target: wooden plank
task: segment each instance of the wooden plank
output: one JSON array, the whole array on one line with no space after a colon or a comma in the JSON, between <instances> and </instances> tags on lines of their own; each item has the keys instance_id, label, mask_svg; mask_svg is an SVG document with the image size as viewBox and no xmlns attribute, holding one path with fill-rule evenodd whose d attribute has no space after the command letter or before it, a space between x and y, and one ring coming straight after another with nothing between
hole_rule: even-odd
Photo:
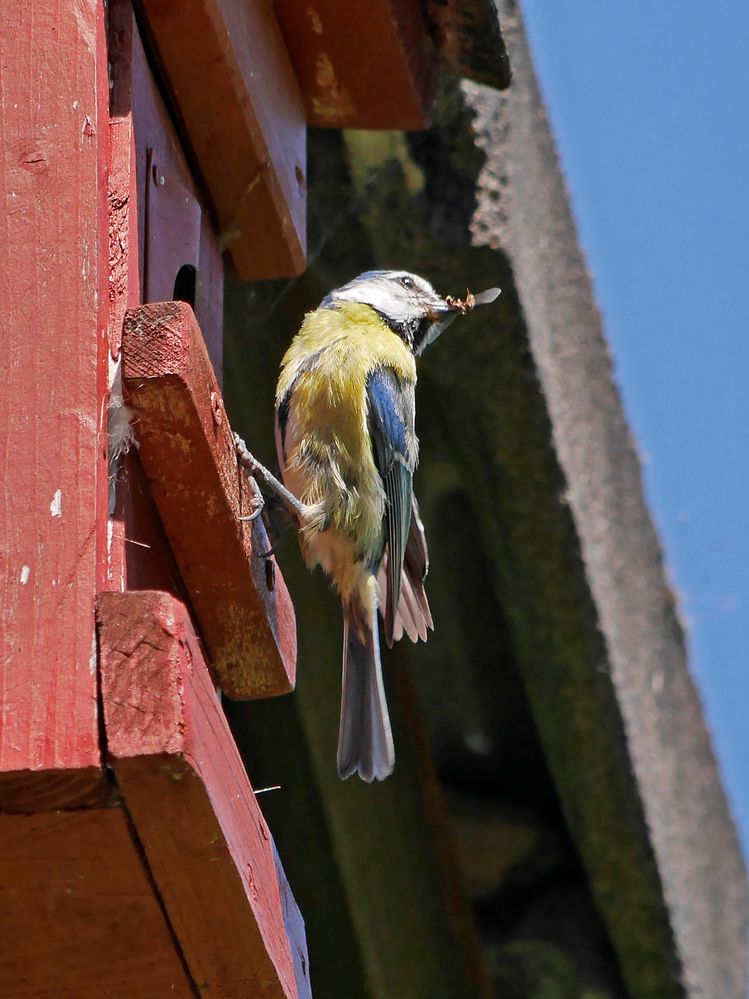
<instances>
[{"instance_id":1,"label":"wooden plank","mask_svg":"<svg viewBox=\"0 0 749 999\"><path fill-rule=\"evenodd\" d=\"M134 425L139 444L139 456L200 626L214 672L227 695L240 698L274 696L294 689L296 663L296 634L294 612L286 586L273 557L266 560L258 556L269 547L261 521L241 523L238 518L249 511L252 493L244 472L238 469L231 429L197 322L189 306L178 301L144 306L127 312L123 333L123 381L127 403L135 413Z\"/></svg>"},{"instance_id":2,"label":"wooden plank","mask_svg":"<svg viewBox=\"0 0 749 999\"><path fill-rule=\"evenodd\" d=\"M277 0L275 7L280 26L302 89L309 124L339 128L422 129L428 125L437 79L437 63L419 0L361 0L345 3L335 0L319 0L303 5L294 0Z\"/></svg>"},{"instance_id":3,"label":"wooden plank","mask_svg":"<svg viewBox=\"0 0 749 999\"><path fill-rule=\"evenodd\" d=\"M99 760L94 635L94 596L106 538L106 466L99 430L106 381L105 344L107 294L106 165L108 138L106 63L101 0L80 0L75 4L38 4L28 0L13 0L3 6L3 27L0 33L0 193L3 221L0 242L0 349L0 574L0 772L81 769L96 783Z\"/></svg>"},{"instance_id":4,"label":"wooden plank","mask_svg":"<svg viewBox=\"0 0 749 999\"><path fill-rule=\"evenodd\" d=\"M108 748L112 765L185 958L201 992L214 995L275 999L310 996L306 945L301 918L279 866L272 841L241 762L184 605L168 594L143 591L100 594L98 606L102 692Z\"/></svg>"},{"instance_id":5,"label":"wooden plank","mask_svg":"<svg viewBox=\"0 0 749 999\"><path fill-rule=\"evenodd\" d=\"M0 815L0 981L2 999L138 999L160 999L165 996L187 999L195 994L128 825L126 814L121 807L28 815Z\"/></svg>"},{"instance_id":6,"label":"wooden plank","mask_svg":"<svg viewBox=\"0 0 749 999\"><path fill-rule=\"evenodd\" d=\"M304 107L293 70L270 3L245 0L141 0L149 32L164 77L215 212L223 247L228 250L240 278L257 279L295 275L304 269L306 248L306 133Z\"/></svg>"}]
</instances>

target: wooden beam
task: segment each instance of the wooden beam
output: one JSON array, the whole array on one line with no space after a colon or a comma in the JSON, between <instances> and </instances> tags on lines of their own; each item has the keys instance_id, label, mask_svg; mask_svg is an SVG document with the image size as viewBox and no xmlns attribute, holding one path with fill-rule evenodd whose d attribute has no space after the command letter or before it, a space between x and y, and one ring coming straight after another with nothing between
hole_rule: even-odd
<instances>
[{"instance_id":1,"label":"wooden beam","mask_svg":"<svg viewBox=\"0 0 749 999\"><path fill-rule=\"evenodd\" d=\"M422 129L428 126L437 80L437 62L419 0L365 0L343 3L338 0L319 0L305 5L294 0L277 0L274 7L302 89L309 124L339 128Z\"/></svg>"},{"instance_id":2,"label":"wooden beam","mask_svg":"<svg viewBox=\"0 0 749 999\"><path fill-rule=\"evenodd\" d=\"M229 996L251 995L255 999L304 999L311 995L303 923L275 853L275 848L236 749L185 607L170 594L141 591L100 594L98 608L102 697L110 761L189 968L202 993Z\"/></svg>"},{"instance_id":3,"label":"wooden beam","mask_svg":"<svg viewBox=\"0 0 749 999\"><path fill-rule=\"evenodd\" d=\"M15 1L4 6L0 46L0 197L4 230L0 244L0 361L3 383L0 393L0 635L0 798L5 780L16 790L22 773L75 770L93 790L100 779L94 641L94 598L106 543L106 468L100 422L106 377L104 340L107 308L106 162L108 149L108 118L103 6L99 0L81 0L74 5ZM66 791L58 784L57 806L65 804ZM88 794L76 778L74 798Z\"/></svg>"},{"instance_id":4,"label":"wooden beam","mask_svg":"<svg viewBox=\"0 0 749 999\"><path fill-rule=\"evenodd\" d=\"M197 322L188 304L173 302L141 306L127 312L123 333L123 382L126 400L135 413L134 426L139 445L139 456L200 626L214 672L226 694L239 698L274 696L293 690L296 664L296 633L293 606L274 557L259 557L270 547L261 522L240 522L239 517L249 512L252 494L246 475L238 469L231 428Z\"/></svg>"},{"instance_id":5,"label":"wooden beam","mask_svg":"<svg viewBox=\"0 0 749 999\"><path fill-rule=\"evenodd\" d=\"M151 39L185 136L203 179L216 217L222 246L228 251L238 275L246 280L298 275L306 264L306 133L304 108L298 85L270 3L246 0L140 0Z\"/></svg>"},{"instance_id":6,"label":"wooden beam","mask_svg":"<svg viewBox=\"0 0 749 999\"><path fill-rule=\"evenodd\" d=\"M166 996L187 999L196 995L175 943L122 806L26 815L0 815L0 988L2 996L41 999L86 999Z\"/></svg>"}]
</instances>

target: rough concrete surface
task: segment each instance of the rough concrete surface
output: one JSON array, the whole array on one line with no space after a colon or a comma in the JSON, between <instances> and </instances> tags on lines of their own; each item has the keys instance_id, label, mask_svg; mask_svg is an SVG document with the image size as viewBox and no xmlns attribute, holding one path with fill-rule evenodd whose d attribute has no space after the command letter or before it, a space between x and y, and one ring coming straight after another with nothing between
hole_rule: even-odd
<instances>
[{"instance_id":1,"label":"rough concrete surface","mask_svg":"<svg viewBox=\"0 0 749 999\"><path fill-rule=\"evenodd\" d=\"M684 637L664 568L661 549L642 493L640 466L611 373L611 365L554 148L527 49L513 5L507 4L502 24L509 38L515 85L507 99L506 140L496 144L480 93L473 91L480 141L491 147L485 168L487 179L507 175L506 242L527 321L529 338L548 409L556 453L567 484L566 496L580 542L586 572L605 642L611 680L624 721L626 742L663 891L686 991L695 996L745 997L747 991L746 964L747 889L746 874L695 688L686 663ZM492 212L478 201L477 232Z\"/></svg>"}]
</instances>

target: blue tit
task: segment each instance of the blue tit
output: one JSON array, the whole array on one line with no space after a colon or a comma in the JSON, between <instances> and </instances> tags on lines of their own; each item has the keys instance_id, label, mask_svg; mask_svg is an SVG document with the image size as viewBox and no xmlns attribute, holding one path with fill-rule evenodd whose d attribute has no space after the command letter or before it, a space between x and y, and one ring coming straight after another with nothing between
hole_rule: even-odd
<instances>
[{"instance_id":1,"label":"blue tit","mask_svg":"<svg viewBox=\"0 0 749 999\"><path fill-rule=\"evenodd\" d=\"M406 634L412 641L425 640L433 624L424 585L428 564L426 539L413 490L413 478L418 460L418 441L414 430L416 358L457 315L497 297L498 288L461 300L440 297L425 279L404 271L368 271L328 295L305 319L282 361L276 396L276 442L283 487L237 441L241 459L284 499L298 522L301 551L309 568L321 565L341 597L343 612L343 675L337 765L342 780L355 773L368 782L386 778L394 768L394 749L381 669L377 613L382 612L388 646Z\"/></svg>"}]
</instances>

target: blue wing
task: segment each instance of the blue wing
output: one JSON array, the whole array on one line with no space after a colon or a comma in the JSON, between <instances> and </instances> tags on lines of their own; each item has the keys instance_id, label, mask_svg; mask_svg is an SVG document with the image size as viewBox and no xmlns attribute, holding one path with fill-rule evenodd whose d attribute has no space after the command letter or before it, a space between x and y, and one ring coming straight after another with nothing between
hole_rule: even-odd
<instances>
[{"instance_id":1,"label":"blue wing","mask_svg":"<svg viewBox=\"0 0 749 999\"><path fill-rule=\"evenodd\" d=\"M367 377L367 393L369 408L369 427L375 464L382 479L386 497L385 536L388 553L387 568L387 599L385 617L385 631L388 644L392 644L395 618L400 599L404 559L411 521L412 497L412 475L416 457L414 430L414 386L403 384L391 368L378 368Z\"/></svg>"}]
</instances>

